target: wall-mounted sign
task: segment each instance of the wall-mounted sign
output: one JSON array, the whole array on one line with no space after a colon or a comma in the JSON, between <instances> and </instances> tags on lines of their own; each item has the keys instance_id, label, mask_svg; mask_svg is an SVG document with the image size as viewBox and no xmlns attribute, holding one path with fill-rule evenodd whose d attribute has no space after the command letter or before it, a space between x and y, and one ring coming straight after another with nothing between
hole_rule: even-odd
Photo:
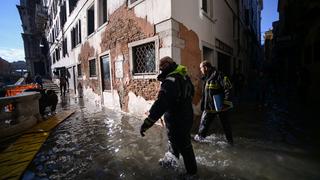
<instances>
[{"instance_id":1,"label":"wall-mounted sign","mask_svg":"<svg viewBox=\"0 0 320 180\"><path fill-rule=\"evenodd\" d=\"M116 78L123 78L123 60L119 60L115 61L115 74Z\"/></svg>"}]
</instances>

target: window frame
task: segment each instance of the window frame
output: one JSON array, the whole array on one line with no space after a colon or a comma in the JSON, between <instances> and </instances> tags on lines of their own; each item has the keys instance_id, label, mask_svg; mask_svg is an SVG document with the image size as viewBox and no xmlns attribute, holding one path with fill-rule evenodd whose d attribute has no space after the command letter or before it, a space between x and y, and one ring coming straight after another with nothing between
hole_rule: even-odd
<instances>
[{"instance_id":1,"label":"window frame","mask_svg":"<svg viewBox=\"0 0 320 180\"><path fill-rule=\"evenodd\" d=\"M106 51L108 52L101 53L99 56L99 62L100 64L98 68L100 68L100 75L99 75L101 79L101 82L102 92L109 92L113 90L113 84L112 86L113 81L112 70L112 63L111 58L110 51ZM105 89L104 84L104 76L103 74L104 72L102 68L103 66L103 61L102 63L103 59L102 58L106 56L108 56L109 60L109 67L110 83L110 89Z\"/></svg>"},{"instance_id":2,"label":"window frame","mask_svg":"<svg viewBox=\"0 0 320 180\"><path fill-rule=\"evenodd\" d=\"M71 49L77 48L76 47L80 44L81 44L82 35L81 34L81 19L78 19L77 23L74 25L70 32L71 40Z\"/></svg>"},{"instance_id":3,"label":"window frame","mask_svg":"<svg viewBox=\"0 0 320 180\"><path fill-rule=\"evenodd\" d=\"M101 27L108 23L109 19L108 10L108 0L98 0L98 27ZM103 6L105 1L106 4L104 5L106 6L104 10L104 7ZM104 19L105 16L103 15L106 15L106 19Z\"/></svg>"},{"instance_id":4,"label":"window frame","mask_svg":"<svg viewBox=\"0 0 320 180\"><path fill-rule=\"evenodd\" d=\"M129 43L128 45L129 49L130 68L131 76L132 74L133 79L156 79L157 75L159 71L159 38L158 36L154 36L149 38L144 39ZM149 43L152 43L150 42L154 42L155 52L155 69L154 73L143 73L135 74L134 71L134 64L133 53L133 49L134 47Z\"/></svg>"},{"instance_id":5,"label":"window frame","mask_svg":"<svg viewBox=\"0 0 320 180\"><path fill-rule=\"evenodd\" d=\"M82 71L82 64L80 63L78 64L77 65L77 78L82 78L82 74L83 76ZM80 70L80 71L79 72L79 70Z\"/></svg>"},{"instance_id":6,"label":"window frame","mask_svg":"<svg viewBox=\"0 0 320 180\"><path fill-rule=\"evenodd\" d=\"M89 7L86 11L87 21L86 25L87 23L87 37L88 37L92 36L95 32L96 31L95 26L96 26L95 21L96 16L95 13L96 15L95 9L95 5L93 4L90 6ZM92 20L93 24L93 29L91 33L89 33L89 12L92 8L93 10L93 22Z\"/></svg>"},{"instance_id":7,"label":"window frame","mask_svg":"<svg viewBox=\"0 0 320 180\"><path fill-rule=\"evenodd\" d=\"M88 63L89 67L88 65L89 69L88 67L89 73L89 78L97 78L97 65L96 58L92 58L88 60ZM91 63L93 61L94 61L95 73L96 74L92 74Z\"/></svg>"},{"instance_id":8,"label":"window frame","mask_svg":"<svg viewBox=\"0 0 320 180\"><path fill-rule=\"evenodd\" d=\"M62 41L62 56L63 58L67 56L68 54L68 42L67 37L64 37Z\"/></svg>"},{"instance_id":9,"label":"window frame","mask_svg":"<svg viewBox=\"0 0 320 180\"><path fill-rule=\"evenodd\" d=\"M203 15L208 18L212 20L213 18L213 11L212 6L213 8L213 2L211 0L200 0L200 10ZM206 5L207 7L206 6L206 11L204 10L203 3L205 1L206 1Z\"/></svg>"}]
</instances>

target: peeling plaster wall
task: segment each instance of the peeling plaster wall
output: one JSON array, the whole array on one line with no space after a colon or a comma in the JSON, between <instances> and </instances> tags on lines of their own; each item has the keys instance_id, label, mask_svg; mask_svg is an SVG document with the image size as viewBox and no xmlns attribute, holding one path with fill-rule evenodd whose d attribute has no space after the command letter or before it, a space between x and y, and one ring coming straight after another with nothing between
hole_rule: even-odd
<instances>
[{"instance_id":1,"label":"peeling plaster wall","mask_svg":"<svg viewBox=\"0 0 320 180\"><path fill-rule=\"evenodd\" d=\"M78 81L77 88L81 87L84 97L85 98L86 98L90 101L101 104L101 99L99 95L101 95L101 92L99 79L99 75L96 76L98 77L90 77L89 72L89 60L91 60L91 58L95 58L95 49L91 46L90 46L88 41L81 46L81 49L78 60L81 65L82 72L82 76ZM100 66L97 66L97 74L99 74L98 67Z\"/></svg>"},{"instance_id":2,"label":"peeling plaster wall","mask_svg":"<svg viewBox=\"0 0 320 180\"><path fill-rule=\"evenodd\" d=\"M183 40L184 40L185 47L181 49L181 64L185 65L188 69L189 74L192 81L195 87L195 96L193 100L193 102L197 107L198 108L194 108L195 112L195 114L200 114L199 110L199 106L201 97L201 80L200 82L201 73L199 69L199 65L201 62L201 51L199 47L199 38L197 34L194 31L187 29L187 27L180 23L179 24L179 38Z\"/></svg>"},{"instance_id":3,"label":"peeling plaster wall","mask_svg":"<svg viewBox=\"0 0 320 180\"><path fill-rule=\"evenodd\" d=\"M113 90L110 92L111 91L105 92L103 92L103 106L108 108L110 109L117 110L121 110L120 101L120 97L117 90Z\"/></svg>"},{"instance_id":4,"label":"peeling plaster wall","mask_svg":"<svg viewBox=\"0 0 320 180\"><path fill-rule=\"evenodd\" d=\"M152 100L156 98L159 87L159 83L154 79L133 79L130 71L130 67L129 52L128 43L154 36L154 25L150 24L149 22L142 18L136 17L134 11L131 9L128 10L124 4L114 12L110 17L109 22L104 31L101 41L101 51L103 52L108 50L110 51L110 55L112 79L113 79L112 84L114 90L116 90L119 97L120 105L123 110L129 112L133 109L130 106L137 104L141 104L141 98L148 100ZM123 58L123 70L124 74L122 79L117 79L115 76L115 62L119 57L119 56ZM132 93L136 96L129 96L129 93ZM142 113L134 111L133 113L141 114ZM129 101L131 102L129 105Z\"/></svg>"},{"instance_id":5,"label":"peeling plaster wall","mask_svg":"<svg viewBox=\"0 0 320 180\"><path fill-rule=\"evenodd\" d=\"M148 101L143 98L140 96L136 96L135 93L131 92L129 92L128 95L129 100L128 103L128 110L129 112L134 114L138 116L145 116L148 111L152 105L154 101L150 100Z\"/></svg>"}]
</instances>

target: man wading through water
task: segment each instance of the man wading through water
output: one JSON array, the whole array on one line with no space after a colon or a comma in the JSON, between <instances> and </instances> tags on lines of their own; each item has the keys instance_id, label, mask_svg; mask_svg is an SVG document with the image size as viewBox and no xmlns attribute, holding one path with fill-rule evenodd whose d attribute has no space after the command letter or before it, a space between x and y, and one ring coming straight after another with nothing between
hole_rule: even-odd
<instances>
[{"instance_id":1,"label":"man wading through water","mask_svg":"<svg viewBox=\"0 0 320 180\"><path fill-rule=\"evenodd\" d=\"M194 88L190 79L187 75L186 67L177 64L169 57L165 57L160 60L160 68L161 72L158 76L157 79L162 82L157 99L153 104L149 111L149 114L142 125L140 131L141 135L144 136L145 131L151 127L163 114L164 116L168 138L169 150L177 159L181 153L188 176L194 176L197 172L197 166L191 140L190 133L193 122L193 117L192 98L194 94ZM159 164L165 167L169 167L173 165L173 161L165 157L159 160Z\"/></svg>"},{"instance_id":2,"label":"man wading through water","mask_svg":"<svg viewBox=\"0 0 320 180\"><path fill-rule=\"evenodd\" d=\"M231 126L228 119L227 114L227 110L231 108L232 106L231 102L226 100L230 99L229 98L229 93L232 86L227 76L224 76L222 72L218 71L215 67L213 67L209 61L203 61L200 65L200 69L203 76L202 81L203 79L203 88L201 104L201 109L202 113L200 125L198 133L194 138L197 141L203 141L208 135L209 128L211 124L216 118L220 119L227 140L230 145L233 146L233 140ZM224 104L228 102L230 104Z\"/></svg>"}]
</instances>

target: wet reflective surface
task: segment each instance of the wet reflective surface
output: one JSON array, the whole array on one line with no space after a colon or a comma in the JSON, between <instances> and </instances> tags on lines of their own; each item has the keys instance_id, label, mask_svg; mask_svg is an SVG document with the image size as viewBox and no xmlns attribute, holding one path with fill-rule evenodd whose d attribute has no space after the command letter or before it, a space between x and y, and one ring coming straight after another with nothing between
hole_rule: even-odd
<instances>
[{"instance_id":1,"label":"wet reflective surface","mask_svg":"<svg viewBox=\"0 0 320 180\"><path fill-rule=\"evenodd\" d=\"M178 170L166 169L159 166L158 161L167 152L167 141L165 129L158 126L154 126L146 132L146 136L142 138L139 131L142 120L122 113L100 108L93 105L84 106L81 103L75 114L58 126L42 147L25 173L23 179L147 179L183 179L184 168L182 159L180 157ZM291 145L258 139L253 137L263 137L265 133L260 131L266 121L254 124L241 127L241 122L235 122L235 146L231 147L227 144L223 135L211 135L203 143L193 142L195 152L198 165L198 179L277 179L281 180L304 179L320 179L319 162L306 151Z\"/></svg>"}]
</instances>

